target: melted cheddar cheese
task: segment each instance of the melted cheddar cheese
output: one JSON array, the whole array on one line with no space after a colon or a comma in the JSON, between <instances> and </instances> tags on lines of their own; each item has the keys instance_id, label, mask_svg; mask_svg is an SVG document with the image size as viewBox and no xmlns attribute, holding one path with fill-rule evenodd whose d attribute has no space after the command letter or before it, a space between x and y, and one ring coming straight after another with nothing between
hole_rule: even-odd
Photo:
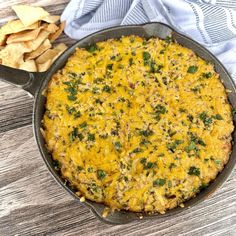
<instances>
[{"instance_id":1,"label":"melted cheddar cheese","mask_svg":"<svg viewBox=\"0 0 236 236\"><path fill-rule=\"evenodd\" d=\"M212 64L208 63L197 56L189 49L173 42L171 38L164 40L153 38L148 40L135 36L129 36L97 43L86 49L80 48L70 57L64 68L56 73L52 78L47 90L46 110L43 121L43 133L46 141L47 147L63 177L77 190L77 194L93 201L101 202L114 209L123 209L138 212L157 212L164 213L168 209L174 208L195 195L212 181L227 163L231 149L231 134L234 128L231 113L231 108L228 102L225 90Z\"/></svg>"}]
</instances>

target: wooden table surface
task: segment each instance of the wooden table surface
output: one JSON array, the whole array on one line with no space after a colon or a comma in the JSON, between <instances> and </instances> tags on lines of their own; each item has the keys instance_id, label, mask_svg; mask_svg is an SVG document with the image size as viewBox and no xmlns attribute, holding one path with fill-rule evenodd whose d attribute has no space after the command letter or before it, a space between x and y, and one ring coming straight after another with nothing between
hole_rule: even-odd
<instances>
[{"instance_id":1,"label":"wooden table surface","mask_svg":"<svg viewBox=\"0 0 236 236\"><path fill-rule=\"evenodd\" d=\"M211 198L196 206L177 215L163 219L135 222L130 224L117 226L107 225L99 221L88 209L83 206L54 181L46 167L40 155L35 141L33 136L32 125L32 117L33 99L29 97L27 93L20 89L0 81L0 236L21 235L90 235L169 235L173 236L180 235L210 235L214 236L219 235L225 236L232 235L236 236L236 169L226 183ZM50 12L54 14L61 14L69 0L59 0L55 1L43 0L38 1L34 0L0 0L0 25L15 17L9 6L19 3L29 3L35 5L42 6ZM64 35L58 40L65 42L69 45L74 42Z\"/></svg>"}]
</instances>

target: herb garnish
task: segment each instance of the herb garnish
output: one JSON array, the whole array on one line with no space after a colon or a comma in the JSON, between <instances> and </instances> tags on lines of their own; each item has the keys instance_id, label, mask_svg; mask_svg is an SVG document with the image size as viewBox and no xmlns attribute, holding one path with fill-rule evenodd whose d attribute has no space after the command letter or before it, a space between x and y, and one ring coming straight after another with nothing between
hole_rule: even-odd
<instances>
[{"instance_id":1,"label":"herb garnish","mask_svg":"<svg viewBox=\"0 0 236 236\"><path fill-rule=\"evenodd\" d=\"M187 73L189 73L193 74L197 72L198 68L197 66L190 66L187 71Z\"/></svg>"},{"instance_id":2,"label":"herb garnish","mask_svg":"<svg viewBox=\"0 0 236 236\"><path fill-rule=\"evenodd\" d=\"M78 111L74 113L74 117L75 119L81 117L81 113L82 112Z\"/></svg>"},{"instance_id":3,"label":"herb garnish","mask_svg":"<svg viewBox=\"0 0 236 236\"><path fill-rule=\"evenodd\" d=\"M150 73L160 73L160 70L165 66L161 65L157 65L155 61L152 59L152 61L151 59L149 63L150 69Z\"/></svg>"},{"instance_id":4,"label":"herb garnish","mask_svg":"<svg viewBox=\"0 0 236 236\"><path fill-rule=\"evenodd\" d=\"M163 114L167 113L167 111L166 107L160 104L159 103L156 107L155 105L154 112L154 116L155 114L154 118L158 121L160 120L161 116L161 114Z\"/></svg>"},{"instance_id":5,"label":"herb garnish","mask_svg":"<svg viewBox=\"0 0 236 236\"><path fill-rule=\"evenodd\" d=\"M72 114L77 110L73 107L69 107L67 104L66 109L69 114Z\"/></svg>"},{"instance_id":6,"label":"herb garnish","mask_svg":"<svg viewBox=\"0 0 236 236\"><path fill-rule=\"evenodd\" d=\"M146 139L142 139L140 143L140 145L146 145L150 143L150 141Z\"/></svg>"},{"instance_id":7,"label":"herb garnish","mask_svg":"<svg viewBox=\"0 0 236 236\"><path fill-rule=\"evenodd\" d=\"M146 158L142 158L140 161L141 164L145 164L147 160Z\"/></svg>"},{"instance_id":8,"label":"herb garnish","mask_svg":"<svg viewBox=\"0 0 236 236\"><path fill-rule=\"evenodd\" d=\"M233 108L232 112L234 116L236 113L236 108Z\"/></svg>"},{"instance_id":9,"label":"herb garnish","mask_svg":"<svg viewBox=\"0 0 236 236\"><path fill-rule=\"evenodd\" d=\"M151 57L150 53L145 51L144 53L143 51L143 55L144 65L148 65L149 61L151 58Z\"/></svg>"},{"instance_id":10,"label":"herb garnish","mask_svg":"<svg viewBox=\"0 0 236 236\"><path fill-rule=\"evenodd\" d=\"M213 121L213 119L219 120L223 120L223 117L219 114L213 115L210 117L208 116L206 112L202 112L199 116L199 117L203 122L205 126L209 126Z\"/></svg>"},{"instance_id":11,"label":"herb garnish","mask_svg":"<svg viewBox=\"0 0 236 236\"><path fill-rule=\"evenodd\" d=\"M79 171L83 170L83 167L81 166L77 166L77 170Z\"/></svg>"},{"instance_id":12,"label":"herb garnish","mask_svg":"<svg viewBox=\"0 0 236 236\"><path fill-rule=\"evenodd\" d=\"M151 161L147 162L147 158L141 158L140 163L142 164L144 169L147 170L155 167L156 165L156 163L154 162L149 162Z\"/></svg>"},{"instance_id":13,"label":"herb garnish","mask_svg":"<svg viewBox=\"0 0 236 236\"><path fill-rule=\"evenodd\" d=\"M113 67L113 64L108 64L106 68L107 70L112 71Z\"/></svg>"},{"instance_id":14,"label":"herb garnish","mask_svg":"<svg viewBox=\"0 0 236 236\"><path fill-rule=\"evenodd\" d=\"M133 62L133 58L129 58L129 64L131 67L134 63Z\"/></svg>"},{"instance_id":15,"label":"herb garnish","mask_svg":"<svg viewBox=\"0 0 236 236\"><path fill-rule=\"evenodd\" d=\"M221 160L215 160L215 164L219 167L221 166L222 162Z\"/></svg>"},{"instance_id":16,"label":"herb garnish","mask_svg":"<svg viewBox=\"0 0 236 236\"><path fill-rule=\"evenodd\" d=\"M81 128L85 128L87 126L87 122L84 122L80 124L79 127Z\"/></svg>"},{"instance_id":17,"label":"herb garnish","mask_svg":"<svg viewBox=\"0 0 236 236\"><path fill-rule=\"evenodd\" d=\"M93 171L93 167L88 167L87 171L90 173L94 172Z\"/></svg>"},{"instance_id":18,"label":"herb garnish","mask_svg":"<svg viewBox=\"0 0 236 236\"><path fill-rule=\"evenodd\" d=\"M82 84L81 80L79 79L75 81L67 81L62 83L64 84L68 87L65 88L65 90L68 94L67 98L69 99L67 100L74 101L78 98L76 96L78 92L78 88L77 88L79 84Z\"/></svg>"},{"instance_id":19,"label":"herb garnish","mask_svg":"<svg viewBox=\"0 0 236 236\"><path fill-rule=\"evenodd\" d=\"M183 113L187 112L187 110L183 108L179 108L179 112Z\"/></svg>"},{"instance_id":20,"label":"herb garnish","mask_svg":"<svg viewBox=\"0 0 236 236\"><path fill-rule=\"evenodd\" d=\"M88 136L87 140L90 141L95 141L95 134L89 133Z\"/></svg>"},{"instance_id":21,"label":"herb garnish","mask_svg":"<svg viewBox=\"0 0 236 236\"><path fill-rule=\"evenodd\" d=\"M118 141L114 143L114 148L115 146L116 151L120 152L122 148L122 146L120 142Z\"/></svg>"},{"instance_id":22,"label":"herb garnish","mask_svg":"<svg viewBox=\"0 0 236 236\"><path fill-rule=\"evenodd\" d=\"M98 97L95 101L95 103L102 105L101 104L103 103Z\"/></svg>"},{"instance_id":23,"label":"herb garnish","mask_svg":"<svg viewBox=\"0 0 236 236\"><path fill-rule=\"evenodd\" d=\"M87 49L88 52L93 53L97 50L98 50L98 48L96 44L89 46Z\"/></svg>"},{"instance_id":24,"label":"herb garnish","mask_svg":"<svg viewBox=\"0 0 236 236\"><path fill-rule=\"evenodd\" d=\"M197 144L201 145L202 146L206 146L205 142L203 140L192 133L190 133L190 140Z\"/></svg>"},{"instance_id":25,"label":"herb garnish","mask_svg":"<svg viewBox=\"0 0 236 236\"><path fill-rule=\"evenodd\" d=\"M100 169L98 170L97 171L97 176L99 180L101 180L105 178L106 176L106 175L105 171L104 171Z\"/></svg>"},{"instance_id":26,"label":"herb garnish","mask_svg":"<svg viewBox=\"0 0 236 236\"><path fill-rule=\"evenodd\" d=\"M191 175L200 176L200 169L196 167L192 166L189 168L188 174Z\"/></svg>"},{"instance_id":27,"label":"herb garnish","mask_svg":"<svg viewBox=\"0 0 236 236\"><path fill-rule=\"evenodd\" d=\"M131 152L134 153L139 153L143 151L141 148L136 148Z\"/></svg>"},{"instance_id":28,"label":"herb garnish","mask_svg":"<svg viewBox=\"0 0 236 236\"><path fill-rule=\"evenodd\" d=\"M78 136L78 129L79 128L75 127L72 132L69 133L69 138L72 143Z\"/></svg>"},{"instance_id":29,"label":"herb garnish","mask_svg":"<svg viewBox=\"0 0 236 236\"><path fill-rule=\"evenodd\" d=\"M165 49L162 49L160 52L160 54L164 54L165 53Z\"/></svg>"},{"instance_id":30,"label":"herb garnish","mask_svg":"<svg viewBox=\"0 0 236 236\"><path fill-rule=\"evenodd\" d=\"M212 73L210 72L206 72L208 73L202 73L202 77L204 78L208 78L207 79L212 77Z\"/></svg>"},{"instance_id":31,"label":"herb garnish","mask_svg":"<svg viewBox=\"0 0 236 236\"><path fill-rule=\"evenodd\" d=\"M195 142L193 141L191 141L189 145L189 146L186 147L185 150L187 152L193 151L194 150L197 154L199 150Z\"/></svg>"},{"instance_id":32,"label":"herb garnish","mask_svg":"<svg viewBox=\"0 0 236 236\"><path fill-rule=\"evenodd\" d=\"M154 180L153 183L153 187L162 186L164 186L166 182L166 180L164 179L156 179L158 180Z\"/></svg>"},{"instance_id":33,"label":"herb garnish","mask_svg":"<svg viewBox=\"0 0 236 236\"><path fill-rule=\"evenodd\" d=\"M57 160L53 160L53 165L56 171L59 171L61 167L61 163Z\"/></svg>"},{"instance_id":34,"label":"herb garnish","mask_svg":"<svg viewBox=\"0 0 236 236\"><path fill-rule=\"evenodd\" d=\"M109 93L111 92L111 90L110 86L106 85L103 87L103 91Z\"/></svg>"},{"instance_id":35,"label":"herb garnish","mask_svg":"<svg viewBox=\"0 0 236 236\"><path fill-rule=\"evenodd\" d=\"M173 40L171 36L167 36L165 39L165 41L167 44L171 44L169 43L173 42Z\"/></svg>"},{"instance_id":36,"label":"herb garnish","mask_svg":"<svg viewBox=\"0 0 236 236\"><path fill-rule=\"evenodd\" d=\"M145 165L144 169L150 169L154 167L155 165L155 163L151 162L147 162L146 167Z\"/></svg>"},{"instance_id":37,"label":"herb garnish","mask_svg":"<svg viewBox=\"0 0 236 236\"><path fill-rule=\"evenodd\" d=\"M154 134L155 133L151 130L147 129L148 130L140 130L139 134L140 132L140 135L147 137L148 137Z\"/></svg>"},{"instance_id":38,"label":"herb garnish","mask_svg":"<svg viewBox=\"0 0 236 236\"><path fill-rule=\"evenodd\" d=\"M176 164L175 163L171 163L169 166L170 171L171 170L176 167Z\"/></svg>"},{"instance_id":39,"label":"herb garnish","mask_svg":"<svg viewBox=\"0 0 236 236\"><path fill-rule=\"evenodd\" d=\"M170 143L167 144L167 146L168 150L169 150L174 153L178 145L182 144L184 141L182 140L175 140L174 142Z\"/></svg>"},{"instance_id":40,"label":"herb garnish","mask_svg":"<svg viewBox=\"0 0 236 236\"><path fill-rule=\"evenodd\" d=\"M212 118L219 120L223 120L223 117L219 114L215 114L217 115L212 116Z\"/></svg>"},{"instance_id":41,"label":"herb garnish","mask_svg":"<svg viewBox=\"0 0 236 236\"><path fill-rule=\"evenodd\" d=\"M68 100L73 101L75 101L77 99L75 95L69 95L67 96Z\"/></svg>"},{"instance_id":42,"label":"herb garnish","mask_svg":"<svg viewBox=\"0 0 236 236\"><path fill-rule=\"evenodd\" d=\"M202 112L199 116L199 117L203 122L205 126L209 126L212 122L212 118L208 116L206 112Z\"/></svg>"}]
</instances>

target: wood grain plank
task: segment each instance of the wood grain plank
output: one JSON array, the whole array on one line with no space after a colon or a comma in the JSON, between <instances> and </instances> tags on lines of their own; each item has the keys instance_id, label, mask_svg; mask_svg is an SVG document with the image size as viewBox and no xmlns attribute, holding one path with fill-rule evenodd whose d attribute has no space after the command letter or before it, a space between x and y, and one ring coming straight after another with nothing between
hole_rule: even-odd
<instances>
[{"instance_id":1,"label":"wood grain plank","mask_svg":"<svg viewBox=\"0 0 236 236\"><path fill-rule=\"evenodd\" d=\"M144 221L139 221L126 225L117 226L107 225L101 222L86 208L73 198L61 187L55 182L46 167L40 155L35 141L33 135L31 122L33 99L29 97L27 93L20 89L6 83L0 81L0 236L23 235L48 235L57 236L84 235L99 236L108 235L115 236L124 235L137 236L147 235L174 236L178 235L189 236L200 236L204 235L215 236L236 236L236 169L226 183L209 199L200 204L177 215L172 216L159 219ZM0 0L0 25L15 17L15 15L9 6L22 3L43 6L47 10L54 14L61 14L69 0L60 0L56 1L42 0ZM75 42L63 34L57 42L64 42L70 45Z\"/></svg>"},{"instance_id":2,"label":"wood grain plank","mask_svg":"<svg viewBox=\"0 0 236 236\"><path fill-rule=\"evenodd\" d=\"M236 235L236 170L222 188L215 193L211 198L200 204L177 215L160 219L135 222L127 225L115 226L107 225L98 221L92 213L69 195L65 190L56 183L49 173L39 153L32 131L32 126L30 125L0 134L0 197L0 235L5 236L18 234L21 235L82 235L103 235L128 235L132 236L137 235L177 235L232 235Z\"/></svg>"},{"instance_id":3,"label":"wood grain plank","mask_svg":"<svg viewBox=\"0 0 236 236\"><path fill-rule=\"evenodd\" d=\"M32 122L33 100L26 92L14 86L0 81L0 132L2 132L19 127L30 124Z\"/></svg>"}]
</instances>

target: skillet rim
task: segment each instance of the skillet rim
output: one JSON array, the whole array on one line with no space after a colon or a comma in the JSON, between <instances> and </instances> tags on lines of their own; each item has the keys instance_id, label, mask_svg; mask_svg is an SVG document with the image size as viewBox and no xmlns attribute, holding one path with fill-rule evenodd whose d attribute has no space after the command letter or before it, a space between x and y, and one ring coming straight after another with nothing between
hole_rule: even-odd
<instances>
[{"instance_id":1,"label":"skillet rim","mask_svg":"<svg viewBox=\"0 0 236 236\"><path fill-rule=\"evenodd\" d=\"M60 185L76 199L80 199L72 190L71 188L64 184L62 177L60 176L52 165L52 159L50 154L46 151L45 145L42 141L40 130L41 126L41 120L39 114L39 106L42 105L42 93L47 86L46 86L50 80L52 75L63 66L60 66L61 62L62 61L66 62L69 57L79 45L82 42L97 36L110 31L126 29L127 30L134 28L139 28L145 32L148 30L148 27L163 27L163 30L169 30L170 33L180 39L188 41L193 45L198 48L199 51L206 54L211 59L214 64L221 72L218 72L224 85L227 82L233 91L234 95L236 92L236 88L233 80L223 65L211 52L191 38L183 34L178 32L171 27L163 23L157 22L151 22L138 25L133 25L117 26L98 31L83 38L74 44L65 51L53 64L42 80L42 81L35 96L33 115L33 129L35 138L41 155L45 163L51 174L58 184ZM112 216L115 214L119 214L118 218L108 216L107 218L102 217L102 210L105 204L93 202L88 200L80 204L87 206L97 217L97 218L105 223L114 224L126 224L140 219L139 215L143 215L143 219L162 218L185 211L195 205L202 202L211 195L225 182L232 172L236 163L236 159L234 158L236 151L235 145L233 144L231 149L231 153L228 161L224 168L210 184L208 188L199 192L196 196L183 203L187 206L182 209L180 206L166 211L164 215L158 213L150 214L144 212L139 214L134 212L124 211L116 211ZM189 48L195 53L198 55L197 51L190 47ZM234 136L232 133L232 139L235 140L235 128L234 130ZM236 94L233 98L236 106ZM235 126L235 118L234 120L234 128ZM228 100L230 100L228 95L227 93ZM128 214L131 217L127 217ZM231 100L230 103L232 105Z\"/></svg>"}]
</instances>

